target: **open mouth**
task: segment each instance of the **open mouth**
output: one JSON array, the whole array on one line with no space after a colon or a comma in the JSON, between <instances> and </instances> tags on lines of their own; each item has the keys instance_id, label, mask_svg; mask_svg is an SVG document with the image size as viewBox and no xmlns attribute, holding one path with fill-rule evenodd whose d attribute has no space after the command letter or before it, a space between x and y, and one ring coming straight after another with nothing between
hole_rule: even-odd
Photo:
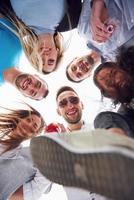
<instances>
[{"instance_id":1,"label":"open mouth","mask_svg":"<svg viewBox=\"0 0 134 200\"><path fill-rule=\"evenodd\" d=\"M27 89L28 85L31 83L31 79L30 78L26 78L22 83L22 86L21 86L23 90Z\"/></svg>"},{"instance_id":2,"label":"open mouth","mask_svg":"<svg viewBox=\"0 0 134 200\"><path fill-rule=\"evenodd\" d=\"M68 116L73 116L77 113L77 109L75 108L70 110L66 113L67 115Z\"/></svg>"},{"instance_id":3,"label":"open mouth","mask_svg":"<svg viewBox=\"0 0 134 200\"><path fill-rule=\"evenodd\" d=\"M88 64L87 62L83 61L81 61L79 67L82 72L88 72L89 71Z\"/></svg>"}]
</instances>

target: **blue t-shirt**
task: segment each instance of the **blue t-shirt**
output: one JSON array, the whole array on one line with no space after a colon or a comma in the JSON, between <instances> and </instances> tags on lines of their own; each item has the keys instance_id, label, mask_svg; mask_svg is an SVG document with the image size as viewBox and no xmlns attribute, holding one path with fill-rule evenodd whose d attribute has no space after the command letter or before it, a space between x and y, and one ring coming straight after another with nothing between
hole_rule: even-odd
<instances>
[{"instance_id":1,"label":"blue t-shirt","mask_svg":"<svg viewBox=\"0 0 134 200\"><path fill-rule=\"evenodd\" d=\"M67 10L67 4L66 0L10 0L12 7L16 14L24 23L35 31L37 35L44 33L49 33L53 34L55 32L56 26L57 28L59 24L63 18Z\"/></svg>"},{"instance_id":2,"label":"blue t-shirt","mask_svg":"<svg viewBox=\"0 0 134 200\"><path fill-rule=\"evenodd\" d=\"M17 67L19 63L20 58L22 51L22 47L18 37L10 30L3 25L3 23L7 25L13 29L15 29L15 28L10 22L3 18L1 18L0 21L0 86L3 82L4 83L3 75L3 71L7 70L9 68L13 67Z\"/></svg>"}]
</instances>

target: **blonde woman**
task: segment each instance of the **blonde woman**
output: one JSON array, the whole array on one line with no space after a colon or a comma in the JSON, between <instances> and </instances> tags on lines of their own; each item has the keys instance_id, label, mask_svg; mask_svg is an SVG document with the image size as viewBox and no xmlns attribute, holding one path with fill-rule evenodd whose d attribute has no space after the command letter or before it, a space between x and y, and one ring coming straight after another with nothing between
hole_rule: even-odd
<instances>
[{"instance_id":1,"label":"blonde woman","mask_svg":"<svg viewBox=\"0 0 134 200\"><path fill-rule=\"evenodd\" d=\"M12 22L18 30L19 37L23 46L28 59L33 66L39 71L45 74L47 74L55 70L58 62L64 51L63 38L61 34L57 32L57 28L67 12L67 4L66 0L41 0L35 1L31 0L17 1L11 0L11 4L15 13L16 14L12 14L8 12L8 16L5 12L6 15ZM68 17L69 25L71 22ZM71 24L69 28L72 28Z\"/></svg>"},{"instance_id":2,"label":"blonde woman","mask_svg":"<svg viewBox=\"0 0 134 200\"><path fill-rule=\"evenodd\" d=\"M31 138L40 133L44 126L44 121L39 112L30 106L28 109L17 109L19 110L6 109L6 113L0 114L0 181L0 195L0 199L3 200L9 199L11 200L15 199L19 200L23 199L28 200L37 200L40 195L45 192L51 188L51 182L45 179L38 171L33 165L29 149L29 147L22 147L21 144L24 140Z\"/></svg>"},{"instance_id":3,"label":"blonde woman","mask_svg":"<svg viewBox=\"0 0 134 200\"><path fill-rule=\"evenodd\" d=\"M1 15L0 16L0 36L1 40L0 49L0 85L4 84L6 82L13 86L17 89L25 96L31 98L35 100L40 100L46 97L48 93L48 86L46 82L42 79L35 75L24 73L18 69L19 65L20 58L22 53L22 47L19 40L18 35L17 29L15 28L13 24Z\"/></svg>"}]
</instances>

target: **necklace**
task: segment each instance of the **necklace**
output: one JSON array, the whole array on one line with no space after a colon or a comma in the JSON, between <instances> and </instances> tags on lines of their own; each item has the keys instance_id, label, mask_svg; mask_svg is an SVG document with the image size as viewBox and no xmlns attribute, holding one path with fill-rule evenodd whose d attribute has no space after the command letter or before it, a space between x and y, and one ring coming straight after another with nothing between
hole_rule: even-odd
<instances>
[{"instance_id":1,"label":"necklace","mask_svg":"<svg viewBox=\"0 0 134 200\"><path fill-rule=\"evenodd\" d=\"M68 126L67 129L69 132L75 131L76 130L71 130ZM85 124L84 120L81 127L84 125L85 125ZM78 130L82 130L80 129L82 128L78 129Z\"/></svg>"}]
</instances>

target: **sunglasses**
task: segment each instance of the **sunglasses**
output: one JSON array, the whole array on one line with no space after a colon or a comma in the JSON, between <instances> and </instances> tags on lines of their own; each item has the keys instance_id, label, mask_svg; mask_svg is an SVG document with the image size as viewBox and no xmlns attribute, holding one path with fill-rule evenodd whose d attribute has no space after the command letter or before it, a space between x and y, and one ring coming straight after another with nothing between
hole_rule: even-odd
<instances>
[{"instance_id":1,"label":"sunglasses","mask_svg":"<svg viewBox=\"0 0 134 200\"><path fill-rule=\"evenodd\" d=\"M79 99L79 98L75 96L71 96L69 97L64 99L60 101L58 105L60 106L58 107L65 108L63 107L67 106L68 102L70 102L72 104L78 104L80 100Z\"/></svg>"}]
</instances>

